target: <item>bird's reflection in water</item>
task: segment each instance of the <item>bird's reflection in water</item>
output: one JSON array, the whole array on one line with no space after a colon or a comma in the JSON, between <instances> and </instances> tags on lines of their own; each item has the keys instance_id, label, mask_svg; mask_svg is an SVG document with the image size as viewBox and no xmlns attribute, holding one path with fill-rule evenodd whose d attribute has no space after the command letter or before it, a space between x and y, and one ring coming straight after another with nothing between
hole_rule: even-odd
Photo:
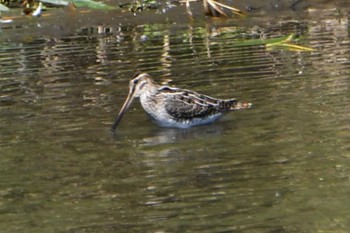
<instances>
[{"instance_id":1,"label":"bird's reflection in water","mask_svg":"<svg viewBox=\"0 0 350 233\"><path fill-rule=\"evenodd\" d=\"M156 130L152 136L143 138L144 145L150 146L166 144L173 143L185 143L190 140L202 138L205 140L209 137L218 136L222 135L225 130L224 126L219 124L215 124L211 125L208 125L195 127L187 129L164 128L160 128Z\"/></svg>"}]
</instances>

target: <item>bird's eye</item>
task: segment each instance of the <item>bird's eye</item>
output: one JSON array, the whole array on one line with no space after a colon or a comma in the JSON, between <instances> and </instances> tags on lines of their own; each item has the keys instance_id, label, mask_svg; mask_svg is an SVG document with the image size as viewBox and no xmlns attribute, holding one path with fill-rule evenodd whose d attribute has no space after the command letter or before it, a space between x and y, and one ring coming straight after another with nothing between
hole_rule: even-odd
<instances>
[{"instance_id":1,"label":"bird's eye","mask_svg":"<svg viewBox=\"0 0 350 233\"><path fill-rule=\"evenodd\" d=\"M135 83L133 84L137 84L139 80L137 79L136 78L133 82Z\"/></svg>"}]
</instances>

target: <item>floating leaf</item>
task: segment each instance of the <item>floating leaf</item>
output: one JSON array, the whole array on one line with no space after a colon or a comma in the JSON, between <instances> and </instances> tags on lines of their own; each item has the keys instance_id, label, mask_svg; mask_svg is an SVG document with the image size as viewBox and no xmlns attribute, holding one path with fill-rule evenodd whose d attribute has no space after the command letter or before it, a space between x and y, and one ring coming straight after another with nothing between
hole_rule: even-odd
<instances>
[{"instance_id":1,"label":"floating leaf","mask_svg":"<svg viewBox=\"0 0 350 233\"><path fill-rule=\"evenodd\" d=\"M252 39L241 41L238 42L233 45L236 47L249 46L253 46L264 45L276 43L280 42L288 38L288 36L281 36L283 37L268 39Z\"/></svg>"},{"instance_id":2,"label":"floating leaf","mask_svg":"<svg viewBox=\"0 0 350 233\"><path fill-rule=\"evenodd\" d=\"M264 39L259 39L245 40L234 44L234 47L251 46L265 45L267 49L276 49L283 48L294 51L315 51L313 48L297 45L291 43L294 37L294 34L291 34L291 35L279 37L280 38Z\"/></svg>"},{"instance_id":3,"label":"floating leaf","mask_svg":"<svg viewBox=\"0 0 350 233\"><path fill-rule=\"evenodd\" d=\"M9 8L6 6L0 3L0 11L9 11Z\"/></svg>"},{"instance_id":4,"label":"floating leaf","mask_svg":"<svg viewBox=\"0 0 350 233\"><path fill-rule=\"evenodd\" d=\"M69 3L69 1L63 0L41 0L41 2L47 3L55 5L63 6L67 6Z\"/></svg>"},{"instance_id":5,"label":"floating leaf","mask_svg":"<svg viewBox=\"0 0 350 233\"><path fill-rule=\"evenodd\" d=\"M279 41L275 42L266 43L266 47L269 49L278 48L278 47L282 47L286 48L290 50L301 51L314 51L314 49L313 48L297 45L289 43L292 42L293 38L295 37L294 34L292 34L290 35L284 39Z\"/></svg>"},{"instance_id":6,"label":"floating leaf","mask_svg":"<svg viewBox=\"0 0 350 233\"><path fill-rule=\"evenodd\" d=\"M101 2L97 2L92 0L40 0L43 2L49 3L51 4L63 6L67 6L70 2L74 4L77 7L87 7L92 9L107 10L111 10L116 9L116 7L110 6Z\"/></svg>"},{"instance_id":7,"label":"floating leaf","mask_svg":"<svg viewBox=\"0 0 350 233\"><path fill-rule=\"evenodd\" d=\"M297 51L315 51L315 49L308 47L296 45L288 43L273 43L271 44L266 44L266 46L268 49L272 49L280 47L282 47L286 48L290 50Z\"/></svg>"},{"instance_id":8,"label":"floating leaf","mask_svg":"<svg viewBox=\"0 0 350 233\"><path fill-rule=\"evenodd\" d=\"M73 0L72 2L78 7L87 7L93 9L107 10L111 10L116 9L116 7L110 6L105 4L101 2L97 2L90 0Z\"/></svg>"}]
</instances>

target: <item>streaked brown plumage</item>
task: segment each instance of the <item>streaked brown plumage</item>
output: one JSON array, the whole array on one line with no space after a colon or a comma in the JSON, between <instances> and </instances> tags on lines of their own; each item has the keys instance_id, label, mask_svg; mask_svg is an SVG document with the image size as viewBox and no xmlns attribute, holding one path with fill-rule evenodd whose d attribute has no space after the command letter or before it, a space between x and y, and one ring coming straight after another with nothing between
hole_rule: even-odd
<instances>
[{"instance_id":1,"label":"streaked brown plumage","mask_svg":"<svg viewBox=\"0 0 350 233\"><path fill-rule=\"evenodd\" d=\"M175 88L167 86L157 85L147 73L141 73L136 75L130 82L129 87L129 94L112 127L113 132L115 130L123 116L135 97L139 97L142 106L147 113L161 126L165 127L188 128L193 126L211 123L219 118L225 113L235 110L250 108L252 105L249 103L244 103L240 102L235 99L216 99L190 90Z\"/></svg>"}]
</instances>

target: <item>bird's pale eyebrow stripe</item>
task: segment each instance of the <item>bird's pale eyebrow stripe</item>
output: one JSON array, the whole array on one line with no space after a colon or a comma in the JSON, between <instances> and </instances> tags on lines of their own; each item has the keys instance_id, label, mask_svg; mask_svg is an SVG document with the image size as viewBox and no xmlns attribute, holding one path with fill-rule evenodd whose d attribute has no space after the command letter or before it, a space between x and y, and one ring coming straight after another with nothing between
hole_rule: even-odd
<instances>
[{"instance_id":1,"label":"bird's pale eyebrow stripe","mask_svg":"<svg viewBox=\"0 0 350 233\"><path fill-rule=\"evenodd\" d=\"M145 86L147 82L142 82L140 85L139 89L141 89Z\"/></svg>"}]
</instances>

